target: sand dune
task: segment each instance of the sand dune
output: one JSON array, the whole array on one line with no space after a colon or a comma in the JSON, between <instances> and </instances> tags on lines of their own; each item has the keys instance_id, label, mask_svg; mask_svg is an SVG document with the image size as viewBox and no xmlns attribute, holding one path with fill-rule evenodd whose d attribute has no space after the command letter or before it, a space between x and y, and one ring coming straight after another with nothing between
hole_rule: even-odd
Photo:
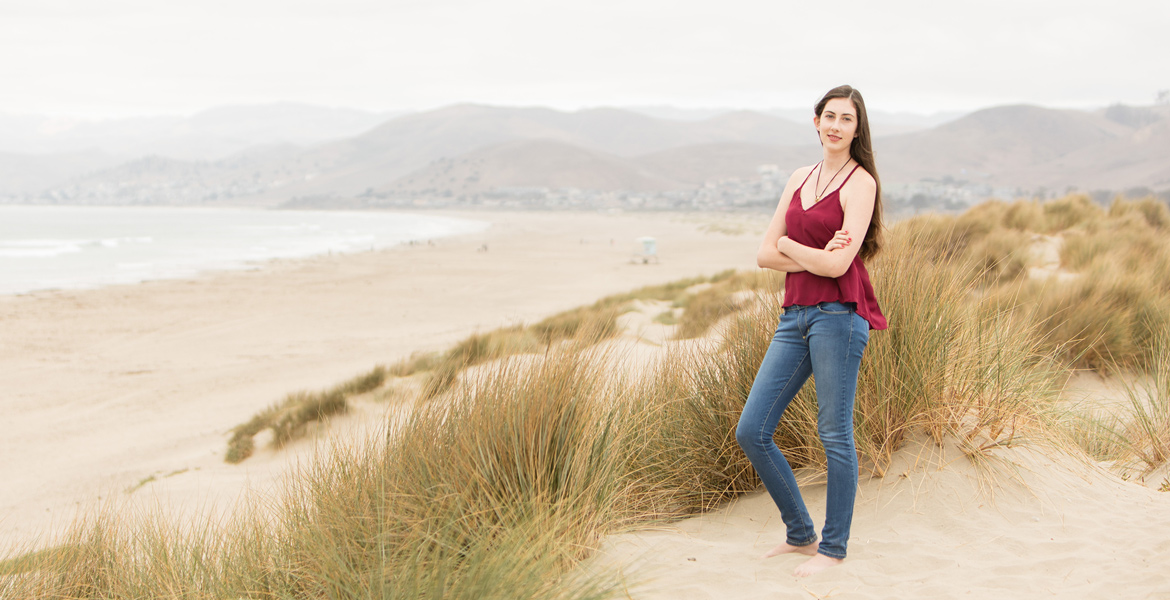
<instances>
[{"instance_id":1,"label":"sand dune","mask_svg":"<svg viewBox=\"0 0 1170 600\"><path fill-rule=\"evenodd\" d=\"M0 455L0 544L20 546L99 501L193 515L205 510L228 511L245 490L271 494L294 468L337 440L361 440L402 406L362 398L351 413L332 420L320 435L279 451L265 447L239 466L222 462L228 430L291 390L324 388L379 363L389 363L419 350L439 350L473 332L536 319L632 288L730 268L750 268L762 222L709 225L711 216L494 213L464 215L494 222L485 233L380 252L270 263L255 271L78 292L51 292L0 298ZM916 438L899 450L885 477L862 479L846 563L801 581L790 574L803 557L759 558L784 537L779 513L765 493L748 494L709 514L607 537L581 569L625 574L630 598L1120 598L1170 598L1170 496L1048 447L999 447L969 458L953 446ZM619 320L627 334L613 342L613 354L629 364L648 363L672 345L669 328L652 320L669 304L645 300ZM630 264L633 237L657 235L662 259L659 265ZM824 520L824 485L805 471L805 496L815 522Z\"/></svg>"},{"instance_id":2,"label":"sand dune","mask_svg":"<svg viewBox=\"0 0 1170 600\"><path fill-rule=\"evenodd\" d=\"M584 568L623 571L632 583L630 599L880 598L1170 598L1170 496L1118 479L1068 456L1052 458L1033 449L1012 448L992 451L977 465L952 446L941 447L919 439L900 450L887 476L861 481L846 563L803 580L790 574L806 557L792 555L763 559L759 556L784 539L784 527L773 501L763 492L747 495L714 512L658 529L613 536L604 541L601 552ZM805 486L809 512L820 526L824 516L824 485L813 483Z\"/></svg>"}]
</instances>

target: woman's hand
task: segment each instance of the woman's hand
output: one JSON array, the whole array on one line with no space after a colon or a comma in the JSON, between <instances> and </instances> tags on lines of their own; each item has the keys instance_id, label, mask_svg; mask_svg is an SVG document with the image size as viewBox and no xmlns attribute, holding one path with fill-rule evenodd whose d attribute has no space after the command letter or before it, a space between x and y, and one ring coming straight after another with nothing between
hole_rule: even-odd
<instances>
[{"instance_id":1,"label":"woman's hand","mask_svg":"<svg viewBox=\"0 0 1170 600\"><path fill-rule=\"evenodd\" d=\"M834 250L844 249L853 241L848 231L842 230L838 230L834 235L834 236L825 246L824 250L830 252Z\"/></svg>"}]
</instances>

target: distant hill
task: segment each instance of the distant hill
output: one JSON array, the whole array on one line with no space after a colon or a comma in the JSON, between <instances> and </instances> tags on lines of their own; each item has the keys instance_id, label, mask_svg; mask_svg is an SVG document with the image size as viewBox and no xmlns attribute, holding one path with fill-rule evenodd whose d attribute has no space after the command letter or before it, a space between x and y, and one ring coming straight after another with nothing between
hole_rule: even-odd
<instances>
[{"instance_id":1,"label":"distant hill","mask_svg":"<svg viewBox=\"0 0 1170 600\"><path fill-rule=\"evenodd\" d=\"M691 183L671 179L640 165L636 161L554 140L537 139L514 141L466 153L450 159L441 159L398 180L377 192L385 194L430 192L459 194L482 193L501 188L531 187L645 191L684 189Z\"/></svg>"},{"instance_id":2,"label":"distant hill","mask_svg":"<svg viewBox=\"0 0 1170 600\"><path fill-rule=\"evenodd\" d=\"M0 152L0 196L34 194L55 186L62 182L93 172L111 168L119 163L119 159L97 151L43 155L35 155Z\"/></svg>"},{"instance_id":3,"label":"distant hill","mask_svg":"<svg viewBox=\"0 0 1170 600\"><path fill-rule=\"evenodd\" d=\"M1098 144L1088 145L1030 167L1005 171L1004 177L1014 181L1034 181L1057 189L1071 182L1082 189L1109 189L1118 190L1137 187L1145 187L1155 190L1170 189L1170 106L1159 106L1138 111L1143 117L1139 120L1125 121L1121 114L1119 122L1126 124L1126 130L1116 137Z\"/></svg>"},{"instance_id":4,"label":"distant hill","mask_svg":"<svg viewBox=\"0 0 1170 600\"><path fill-rule=\"evenodd\" d=\"M883 172L883 176L911 180L944 172L952 174L957 171L985 174L1000 173L1021 165L1032 165L1055 158L1072 150L1104 142L1124 133L1124 127L1092 113L1055 110L1032 106L1006 106L982 110L932 129L884 138L880 146L883 171L893 168L893 172Z\"/></svg>"},{"instance_id":5,"label":"distant hill","mask_svg":"<svg viewBox=\"0 0 1170 600\"><path fill-rule=\"evenodd\" d=\"M286 144L256 147L220 161L187 161L156 156L141 158L90 175L76 178L51 190L52 197L66 203L99 204L154 204L177 205L221 204L265 204L260 198L271 189L286 185L292 180L303 180L305 173L289 170L288 161L296 157L302 150L296 146Z\"/></svg>"},{"instance_id":6,"label":"distant hill","mask_svg":"<svg viewBox=\"0 0 1170 600\"><path fill-rule=\"evenodd\" d=\"M1160 107L1148 111L1149 123L1141 128L1109 118L1105 111L1093 112L1048 109L1034 106L1006 106L982 110L929 130L883 138L875 150L883 180L909 182L927 178L951 177L1004 185L1032 188L1043 186L1063 188L1071 186L1087 189L1098 187L1119 188L1139 185L1162 188L1170 186L1170 180L1158 175L1161 165L1170 167L1170 154L1148 154L1170 143L1166 128L1170 115Z\"/></svg>"},{"instance_id":7,"label":"distant hill","mask_svg":"<svg viewBox=\"0 0 1170 600\"><path fill-rule=\"evenodd\" d=\"M314 173L313 179L279 192L288 196L351 195L392 188L399 179L440 159L454 159L468 152L513 141L538 139L562 142L586 150L627 157L673 148L723 141L761 142L771 140L777 145L797 143L808 138L807 129L781 119L748 112L723 115L701 122L682 122L659 119L619 109L593 109L569 113L545 108L522 108L458 105L394 119L360 136L310 149L295 160L299 169Z\"/></svg>"},{"instance_id":8,"label":"distant hill","mask_svg":"<svg viewBox=\"0 0 1170 600\"><path fill-rule=\"evenodd\" d=\"M870 110L868 114L870 118L871 131L875 137L890 135L931 128L962 116L966 113L952 111L924 114ZM729 109L683 109L667 106L632 106L625 109L658 118L685 121L700 121L736 111ZM778 117L808 127L807 131L811 133L812 105L806 108L772 109L761 110L756 112L772 117Z\"/></svg>"},{"instance_id":9,"label":"distant hill","mask_svg":"<svg viewBox=\"0 0 1170 600\"><path fill-rule=\"evenodd\" d=\"M669 191L705 189L729 206L743 193L762 203L794 168L820 160L820 150L811 126L755 112L732 112L695 120L666 119L621 109L602 108L571 112L535 107L499 107L464 104L397 117L351 137L303 146L292 143L257 145L214 160L181 160L160 155L112 165L99 154L74 156L49 169L50 159L0 155L0 174L11 173L9 182L0 181L0 196L20 189L19 201L192 204L204 203L278 205L294 199L302 205L328 206L334 199L415 197L449 198L507 188L577 188L598 191ZM883 183L915 187L941 181L968 189L966 193L1025 193L1029 190L1170 188L1170 107L1116 107L1093 112L1025 106L1004 106L978 111L930 128L877 138L874 149ZM275 136L295 111L250 123L250 113L225 109L194 118L200 132L246 132L255 139ZM305 121L302 130L322 132L329 128Z\"/></svg>"},{"instance_id":10,"label":"distant hill","mask_svg":"<svg viewBox=\"0 0 1170 600\"><path fill-rule=\"evenodd\" d=\"M645 168L660 174L664 177L694 185L700 185L707 181L728 178L755 178L759 176L758 170L761 165L774 165L784 172L790 172L802 166L814 163L821 158L820 147L815 145L778 146L743 142L722 142L695 145L655 152L638 157L634 160Z\"/></svg>"}]
</instances>

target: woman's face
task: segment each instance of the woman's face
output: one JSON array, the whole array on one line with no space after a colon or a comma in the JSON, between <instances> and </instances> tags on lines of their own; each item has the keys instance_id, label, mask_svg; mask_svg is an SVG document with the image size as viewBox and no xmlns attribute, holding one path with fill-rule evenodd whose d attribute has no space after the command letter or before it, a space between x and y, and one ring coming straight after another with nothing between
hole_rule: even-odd
<instances>
[{"instance_id":1,"label":"woman's face","mask_svg":"<svg viewBox=\"0 0 1170 600\"><path fill-rule=\"evenodd\" d=\"M857 109L849 98L833 98L828 101L819 117L814 117L814 124L819 134L822 145L826 148L832 150L847 150L857 135L858 123Z\"/></svg>"}]
</instances>

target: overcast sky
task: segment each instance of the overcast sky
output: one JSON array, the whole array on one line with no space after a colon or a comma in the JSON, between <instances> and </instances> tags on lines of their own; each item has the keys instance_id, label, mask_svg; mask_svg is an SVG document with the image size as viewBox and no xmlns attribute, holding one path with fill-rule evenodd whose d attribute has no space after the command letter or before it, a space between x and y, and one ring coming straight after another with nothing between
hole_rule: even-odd
<instances>
[{"instance_id":1,"label":"overcast sky","mask_svg":"<svg viewBox=\"0 0 1170 600\"><path fill-rule=\"evenodd\" d=\"M288 101L376 110L426 109L459 102L577 108L595 106L649 105L755 108L806 107L832 86L847 82L862 90L871 109L932 113L1023 102L1055 107L1096 107L1118 102L1150 105L1159 90L1170 89L1170 1L1107 2L988 0L957 2L895 1L661 0L291 0L0 0L0 112L47 114L97 118L155 114L190 114L213 106Z\"/></svg>"}]
</instances>

